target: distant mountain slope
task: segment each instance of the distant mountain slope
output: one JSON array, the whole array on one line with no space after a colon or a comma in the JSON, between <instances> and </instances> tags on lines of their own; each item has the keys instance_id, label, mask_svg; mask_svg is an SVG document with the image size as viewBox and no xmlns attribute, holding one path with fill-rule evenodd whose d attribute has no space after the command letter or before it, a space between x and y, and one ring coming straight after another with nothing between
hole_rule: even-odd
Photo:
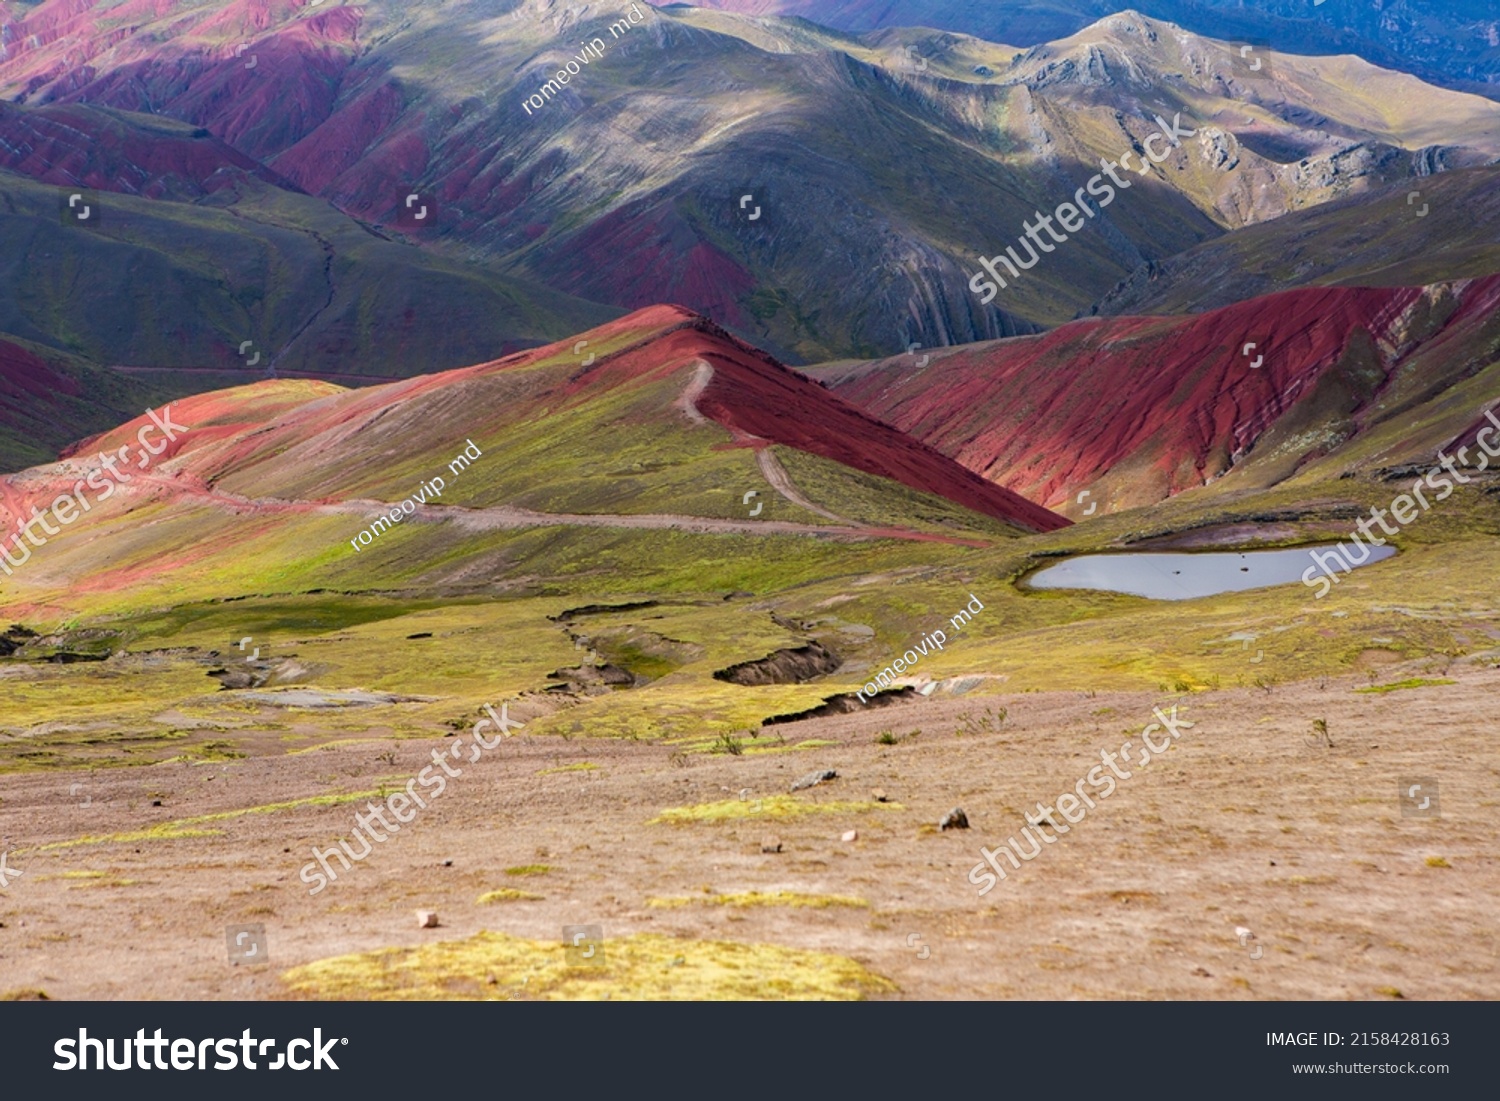
<instances>
[{"instance_id":1,"label":"distant mountain slope","mask_svg":"<svg viewBox=\"0 0 1500 1101\"><path fill-rule=\"evenodd\" d=\"M327 203L245 176L199 203L154 201L127 194L98 193L90 221L73 223L59 215L65 191L0 170L0 331L101 364L246 371L245 378L264 377L274 364L279 370L371 378L392 377L471 362L476 347L498 352L533 345L602 320L614 311L387 239L328 207ZM193 191L199 181L190 175L154 176L173 190Z\"/></svg>"},{"instance_id":2,"label":"distant mountain slope","mask_svg":"<svg viewBox=\"0 0 1500 1101\"><path fill-rule=\"evenodd\" d=\"M1412 286L1500 273L1500 166L1460 170L1386 187L1377 192L1338 200L1231 232L1162 261L1145 265L1097 303L1092 312L1107 315L1200 312L1295 286L1335 284L1354 286Z\"/></svg>"},{"instance_id":3,"label":"distant mountain slope","mask_svg":"<svg viewBox=\"0 0 1500 1101\"><path fill-rule=\"evenodd\" d=\"M912 356L814 370L835 392L1009 488L1078 518L1097 506L1109 510L1147 504L1214 481L1226 489L1272 485L1327 455L1336 464L1342 448L1381 425L1399 429L1397 458L1414 460L1473 428L1480 402L1500 395L1500 276L1422 288L1313 288L1284 292L1189 317L1127 317L1076 321L1047 334L936 352L925 367ZM1481 375L1488 381L1464 403L1448 401L1449 390ZM1441 403L1443 414L1430 417L1417 411Z\"/></svg>"},{"instance_id":4,"label":"distant mountain slope","mask_svg":"<svg viewBox=\"0 0 1500 1101\"><path fill-rule=\"evenodd\" d=\"M1352 54L1383 67L1411 72L1431 82L1480 90L1490 84L1500 97L1500 7L1494 0L1397 0L1324 6L1321 0L1006 0L1002 3L976 3L971 0L700 0L699 6L758 15L796 15L842 30L857 32L899 26L933 27L1028 46L1065 37L1105 16L1127 10L1174 22L1198 34L1223 39L1243 37L1262 39L1278 51L1305 54Z\"/></svg>"},{"instance_id":5,"label":"distant mountain slope","mask_svg":"<svg viewBox=\"0 0 1500 1101\"><path fill-rule=\"evenodd\" d=\"M519 277L623 308L679 300L787 358L814 359L1023 333L1073 317L1136 269L1239 227L1377 185L1500 156L1500 104L1432 88L1355 60L1276 57L1270 71L1253 71L1233 47L1133 15L1113 16L1067 39L1025 52L957 35L886 30L861 40L795 20L753 20L720 12L641 5L642 23L611 31L617 11L528 0L503 10L482 0L370 1L335 8L166 0L151 6L48 2L12 28L15 45L0 62L0 92L35 103L86 102L171 115L203 128L307 191L428 251L488 259ZM1015 241L1026 221L1072 197L1105 160L1139 148L1158 114L1178 115L1197 133L1099 216L1101 221L998 300L983 304L968 286L978 260ZM537 91L596 37L604 47L565 84ZM413 194L432 206L429 222L403 222L403 203Z\"/></svg>"},{"instance_id":6,"label":"distant mountain slope","mask_svg":"<svg viewBox=\"0 0 1500 1101\"><path fill-rule=\"evenodd\" d=\"M293 188L292 183L203 130L174 120L120 112L79 104L54 104L38 108L27 108L0 101L0 168L46 183L135 194L147 198L193 201L233 186L243 178L253 178L278 187Z\"/></svg>"},{"instance_id":7,"label":"distant mountain slope","mask_svg":"<svg viewBox=\"0 0 1500 1101\"><path fill-rule=\"evenodd\" d=\"M56 352L0 335L0 473L52 461L66 445L137 416L141 410L172 396L171 390L151 381L102 370Z\"/></svg>"}]
</instances>

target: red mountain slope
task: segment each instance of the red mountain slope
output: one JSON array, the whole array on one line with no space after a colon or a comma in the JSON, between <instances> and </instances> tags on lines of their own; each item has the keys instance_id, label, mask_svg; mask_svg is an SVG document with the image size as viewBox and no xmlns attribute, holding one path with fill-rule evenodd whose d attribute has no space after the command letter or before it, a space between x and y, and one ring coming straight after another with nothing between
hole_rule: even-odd
<instances>
[{"instance_id":1,"label":"red mountain slope","mask_svg":"<svg viewBox=\"0 0 1500 1101\"><path fill-rule=\"evenodd\" d=\"M172 120L151 120L139 114L123 121L111 111L79 104L53 104L29 109L0 101L0 167L52 184L134 194L157 199L193 200L224 188L242 176L252 176L278 187L296 189L291 183L203 130Z\"/></svg>"},{"instance_id":2,"label":"red mountain slope","mask_svg":"<svg viewBox=\"0 0 1500 1101\"><path fill-rule=\"evenodd\" d=\"M1220 477L1243 461L1264 457L1271 482L1332 449L1391 412L1453 384L1493 361L1499 333L1500 276L1421 288L1309 288L1265 296L1200 315L1080 320L1044 334L939 351L925 368L905 356L817 372L842 396L957 459L961 464L1037 501L1078 513L1077 493L1091 486L1094 499L1119 507L1152 502Z\"/></svg>"},{"instance_id":3,"label":"red mountain slope","mask_svg":"<svg viewBox=\"0 0 1500 1101\"><path fill-rule=\"evenodd\" d=\"M679 306L657 306L638 311L595 332L600 334L661 327L649 342L608 358L591 374L580 376L574 387L591 390L675 371L696 360L709 364L714 374L694 404L702 414L729 429L744 446L760 447L779 443L947 498L983 514L1041 532L1067 526L1061 517L968 471L931 448L877 420L698 315Z\"/></svg>"},{"instance_id":4,"label":"red mountain slope","mask_svg":"<svg viewBox=\"0 0 1500 1101\"><path fill-rule=\"evenodd\" d=\"M399 500L471 440L488 458L461 482L462 496L443 501L471 510L522 510L537 523L590 524L601 518L658 528L695 516L696 491L666 499L664 524L639 503L639 492L657 492L649 473L629 482L599 470L598 456L613 464L620 444L650 455L664 445L673 471L723 448L791 447L932 494L1025 531L1055 530L1068 522L854 408L824 388L682 307L656 305L580 335L598 355L585 366L570 340L479 365L353 391L322 384L274 381L172 402L172 420L190 429L160 453L134 492L187 503L210 501L231 511L308 512L356 500ZM0 483L0 512L18 518L76 476L75 465L130 443L146 420L139 418L74 449L75 464L32 470ZM863 526L866 537L930 538L917 532ZM693 422L720 424L729 435L696 433ZM567 463L555 464L553 447L566 449Z\"/></svg>"}]
</instances>

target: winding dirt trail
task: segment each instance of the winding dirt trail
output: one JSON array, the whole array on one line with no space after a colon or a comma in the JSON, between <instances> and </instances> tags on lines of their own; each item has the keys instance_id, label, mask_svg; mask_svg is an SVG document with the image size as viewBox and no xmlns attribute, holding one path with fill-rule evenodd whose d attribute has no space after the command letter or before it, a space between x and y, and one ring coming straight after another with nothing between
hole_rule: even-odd
<instances>
[{"instance_id":1,"label":"winding dirt trail","mask_svg":"<svg viewBox=\"0 0 1500 1101\"><path fill-rule=\"evenodd\" d=\"M759 450L756 455L757 464L770 485L788 501L838 523L857 527L861 530L870 530L865 526L849 520L814 503L800 493L792 482L788 473L769 448Z\"/></svg>"},{"instance_id":2,"label":"winding dirt trail","mask_svg":"<svg viewBox=\"0 0 1500 1101\"><path fill-rule=\"evenodd\" d=\"M852 540L892 538L978 547L991 546L991 541L903 529L855 526L846 520L836 525L820 525L778 520L735 520L679 514L584 514L550 513L509 506L475 508L453 505L421 504L403 522L457 522L472 531L515 529L552 526L623 528L647 530L678 530L701 534L796 535ZM255 498L224 492L199 482L158 474L136 475L138 481L164 489L181 498L192 499L219 507L262 512L295 512L354 516L369 522L400 504L363 499L338 502L275 498ZM818 513L841 521L837 516L812 506Z\"/></svg>"}]
</instances>

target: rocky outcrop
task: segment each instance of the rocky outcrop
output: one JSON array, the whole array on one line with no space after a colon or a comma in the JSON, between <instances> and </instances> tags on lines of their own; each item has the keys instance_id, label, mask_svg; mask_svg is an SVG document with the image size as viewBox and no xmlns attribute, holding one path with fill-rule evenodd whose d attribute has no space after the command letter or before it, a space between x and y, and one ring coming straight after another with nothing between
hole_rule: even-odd
<instances>
[{"instance_id":1,"label":"rocky outcrop","mask_svg":"<svg viewBox=\"0 0 1500 1101\"><path fill-rule=\"evenodd\" d=\"M816 640L799 647L779 649L761 659L736 664L712 673L715 679L745 686L802 683L832 672L842 664L843 660Z\"/></svg>"}]
</instances>

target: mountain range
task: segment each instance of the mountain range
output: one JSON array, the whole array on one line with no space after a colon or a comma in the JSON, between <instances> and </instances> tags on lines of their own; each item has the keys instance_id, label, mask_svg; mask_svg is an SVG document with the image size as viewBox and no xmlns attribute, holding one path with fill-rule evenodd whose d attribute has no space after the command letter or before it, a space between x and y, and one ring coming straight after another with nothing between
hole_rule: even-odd
<instances>
[{"instance_id":1,"label":"mountain range","mask_svg":"<svg viewBox=\"0 0 1500 1101\"><path fill-rule=\"evenodd\" d=\"M953 32L884 29L853 36L796 19L750 17L681 6L655 9L629 31L612 31L614 8L461 0L411 6L382 0L336 6L250 3L49 3L10 9L3 31L4 169L35 180L118 193L122 216L133 216L129 196L152 196L158 217L206 223L203 239L256 252L210 302L196 289L195 332L149 339L113 318L107 340L53 320L16 334L102 364L233 367L247 339L283 368L351 378L454 366L597 324L585 303L616 312L673 300L794 363L1031 333L1083 313L1143 267L1284 214L1500 158L1500 103L1429 85L1354 57L1259 56L1134 12L1111 15L1065 38L1024 49ZM1014 240L1026 220L1070 197L1101 162L1138 147L1160 113L1195 132L1071 246L1066 262L1042 264L999 302L982 304L967 288L977 261ZM319 276L334 229L347 235L338 255L387 268L402 245L415 268L385 300L351 271L344 299L310 317L312 304L342 294ZM523 103L588 41L609 44L538 112ZM427 290L474 323L423 330ZM367 340L355 316L398 329ZM414 346L443 354L400 368ZM294 285L300 313L272 304ZM63 310L54 290L36 312ZM181 241L170 225L148 235Z\"/></svg>"},{"instance_id":2,"label":"mountain range","mask_svg":"<svg viewBox=\"0 0 1500 1101\"><path fill-rule=\"evenodd\" d=\"M1127 7L1209 37L1264 42L1276 51L1300 54L1353 54L1382 67L1411 72L1427 80L1499 96L1493 86L1500 83L1500 5L1491 0L1383 0L1379 3L1325 6L1322 0L1131 0ZM1128 8L1117 0L1007 0L1003 3L977 4L954 0L703 0L702 6L755 15L794 15L853 33L900 26L933 27L1026 46L1063 38L1102 18Z\"/></svg>"},{"instance_id":3,"label":"mountain range","mask_svg":"<svg viewBox=\"0 0 1500 1101\"><path fill-rule=\"evenodd\" d=\"M1499 258L1500 105L1350 56L1302 56L1215 39L1133 11L1110 13L1060 39L1006 46L951 26L959 10L927 5L940 31L890 26L898 11L848 4L821 20L673 5L618 24L611 8L453 0L432 4L62 4L7 7L0 52L0 283L12 410L0 430L9 463L31 463L118 423L128 409L264 377L307 376L353 386L501 362L529 347L562 348L579 364L623 309L629 332L657 325L664 301L770 364L826 361L809 372L877 421L889 455L926 444L1019 497L999 505L969 484L843 451L809 431L781 443L1012 522L1049 525L1026 501L1075 512L1079 491L1122 509L1213 482L1269 484L1342 447L1381 420L1383 403L1437 342L1449 352L1425 377L1456 386L1487 353L1477 311ZM1186 136L1096 220L986 305L968 278L1035 214L1071 197L1099 164L1135 151L1166 118ZM1192 417L1167 420L1124 405L1074 454L1102 380L1124 383L1151 365L1152 383L1120 391L1127 403L1188 404ZM586 42L578 73L538 108L520 105ZM743 406L728 422L757 439L778 438ZM1271 357L1264 374L1244 375L1236 341ZM310 457L293 495L322 499ZM65 207L86 197L95 214L83 224ZM1020 28L1035 9L1005 9Z\"/></svg>"}]
</instances>

